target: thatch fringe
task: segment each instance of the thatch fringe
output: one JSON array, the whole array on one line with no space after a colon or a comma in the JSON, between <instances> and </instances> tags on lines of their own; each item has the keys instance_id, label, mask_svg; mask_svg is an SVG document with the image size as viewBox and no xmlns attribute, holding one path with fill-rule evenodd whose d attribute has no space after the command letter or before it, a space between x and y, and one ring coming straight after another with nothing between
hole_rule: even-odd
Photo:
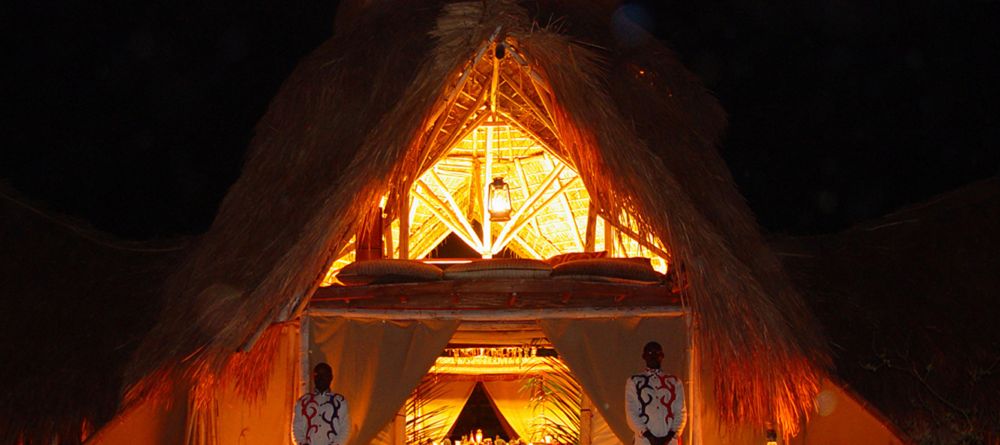
<instances>
[{"instance_id":1,"label":"thatch fringe","mask_svg":"<svg viewBox=\"0 0 1000 445\"><path fill-rule=\"evenodd\" d=\"M735 422L777 422L786 433L797 433L800 418L808 415L820 381L814 364L823 360L824 343L802 320L811 321L811 315L786 282L767 286L764 281L784 280L778 273L764 274L752 269L733 252L735 246L724 235L760 240L759 233L748 215L737 225L719 229L691 200L698 195L687 193L674 172L663 164L684 155L683 150L671 149L665 160L655 156L623 119L604 81L606 63L588 50L571 44L563 36L540 32L522 38L524 50L544 70L556 97L560 135L568 152L603 216L615 219L624 213L635 215L641 231L656 234L670 246L676 264L684 264L691 283L688 297L699 326L697 340L716 372L715 385L723 418ZM637 69L633 88L656 87L654 79L648 79ZM774 261L773 256L760 244L753 261ZM700 135L688 133L692 140Z\"/></svg>"},{"instance_id":2,"label":"thatch fringe","mask_svg":"<svg viewBox=\"0 0 1000 445\"><path fill-rule=\"evenodd\" d=\"M230 191L209 234L166 290L171 306L141 348L130 374L133 382L157 370L177 365L205 381L219 381L233 354L264 324L315 289L332 256L365 222L360 219L385 194L396 196L409 188L416 177L443 154L425 149L429 114L477 49L499 30L518 43L534 68L546 77L554 93L558 128L566 153L606 218L634 214L643 234L654 234L669 244L675 263L684 265L691 281L688 300L696 317L699 347L716 371L716 390L723 417L734 422L778 422L785 432L794 432L810 407L826 357L824 344L808 311L761 240L758 229L714 149L726 120L719 106L665 48L650 40L643 47L600 54L572 42L574 37L535 27L524 9L508 0L378 9L376 5L354 28L332 39L303 61L281 90L259 125L243 175Z\"/></svg>"}]
</instances>

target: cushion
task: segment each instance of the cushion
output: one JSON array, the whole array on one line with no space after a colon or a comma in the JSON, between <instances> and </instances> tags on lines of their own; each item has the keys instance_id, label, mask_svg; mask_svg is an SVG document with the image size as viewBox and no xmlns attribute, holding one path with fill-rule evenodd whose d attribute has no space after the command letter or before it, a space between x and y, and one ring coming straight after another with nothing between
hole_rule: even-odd
<instances>
[{"instance_id":1,"label":"cushion","mask_svg":"<svg viewBox=\"0 0 1000 445\"><path fill-rule=\"evenodd\" d=\"M445 279L503 278L544 278L550 275L552 268L549 264L543 261L531 259L505 258L478 260L463 264L457 264L450 267L444 272Z\"/></svg>"},{"instance_id":2,"label":"cushion","mask_svg":"<svg viewBox=\"0 0 1000 445\"><path fill-rule=\"evenodd\" d=\"M600 258L604 258L608 255L606 251L600 251L596 252L572 252L555 255L544 261L554 267L558 265L569 261L587 259Z\"/></svg>"},{"instance_id":3,"label":"cushion","mask_svg":"<svg viewBox=\"0 0 1000 445\"><path fill-rule=\"evenodd\" d=\"M653 269L648 258L598 258L569 261L553 268L552 276L556 278L598 281L656 283L660 282L664 276Z\"/></svg>"},{"instance_id":4,"label":"cushion","mask_svg":"<svg viewBox=\"0 0 1000 445\"><path fill-rule=\"evenodd\" d=\"M343 268L337 275L337 279L347 285L362 285L433 281L442 279L442 271L439 267L414 260L390 259L380 259L376 260L368 260L355 262Z\"/></svg>"}]
</instances>

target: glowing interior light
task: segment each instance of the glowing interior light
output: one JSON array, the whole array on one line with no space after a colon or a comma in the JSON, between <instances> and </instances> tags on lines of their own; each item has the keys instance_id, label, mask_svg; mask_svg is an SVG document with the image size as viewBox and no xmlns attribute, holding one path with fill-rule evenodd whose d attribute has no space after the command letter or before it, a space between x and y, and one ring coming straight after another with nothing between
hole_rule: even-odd
<instances>
[{"instance_id":1,"label":"glowing interior light","mask_svg":"<svg viewBox=\"0 0 1000 445\"><path fill-rule=\"evenodd\" d=\"M489 187L489 207L490 219L493 221L509 221L511 212L511 198L508 184L504 181L502 177L495 177Z\"/></svg>"}]
</instances>

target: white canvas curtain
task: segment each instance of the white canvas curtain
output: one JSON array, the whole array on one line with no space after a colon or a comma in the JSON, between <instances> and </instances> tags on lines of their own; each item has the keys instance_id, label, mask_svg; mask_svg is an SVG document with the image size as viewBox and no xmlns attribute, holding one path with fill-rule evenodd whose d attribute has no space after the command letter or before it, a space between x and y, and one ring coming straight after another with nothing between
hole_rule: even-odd
<instances>
[{"instance_id":1,"label":"white canvas curtain","mask_svg":"<svg viewBox=\"0 0 1000 445\"><path fill-rule=\"evenodd\" d=\"M625 418L624 391L626 379L645 368L641 357L642 347L649 341L657 341L662 345L664 352L663 370L684 380L688 395L694 392L690 390L688 375L688 345L686 321L682 316L649 318L632 317L613 319L561 319L539 320L540 325L564 362L568 365L595 406L622 443L632 443L632 433Z\"/></svg>"},{"instance_id":2,"label":"white canvas curtain","mask_svg":"<svg viewBox=\"0 0 1000 445\"><path fill-rule=\"evenodd\" d=\"M419 321L393 321L350 319L335 317L313 317L310 321L309 367L321 362L330 363L334 373L331 389L344 395L348 402L352 426L352 436L348 445L367 445L402 407L407 398L443 350L457 327L458 321L425 320Z\"/></svg>"},{"instance_id":3,"label":"white canvas curtain","mask_svg":"<svg viewBox=\"0 0 1000 445\"><path fill-rule=\"evenodd\" d=\"M433 441L441 441L454 425L468 400L476 384L475 380L440 380L426 383L421 385L417 396L422 400L419 411L414 419L408 418L407 422L414 422L414 427L425 431L425 437L429 437Z\"/></svg>"},{"instance_id":4,"label":"white canvas curtain","mask_svg":"<svg viewBox=\"0 0 1000 445\"><path fill-rule=\"evenodd\" d=\"M514 380L510 381L484 381L483 386L497 408L517 435L527 441L541 439L532 437L533 429L533 424L538 415L530 400L530 394L521 390L525 384L525 380Z\"/></svg>"}]
</instances>

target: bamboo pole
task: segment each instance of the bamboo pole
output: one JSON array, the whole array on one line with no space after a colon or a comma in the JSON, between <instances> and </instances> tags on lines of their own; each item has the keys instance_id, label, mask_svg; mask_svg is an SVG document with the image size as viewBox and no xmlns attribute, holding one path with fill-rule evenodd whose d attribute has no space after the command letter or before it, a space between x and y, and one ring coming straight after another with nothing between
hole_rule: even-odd
<instances>
[{"instance_id":1,"label":"bamboo pole","mask_svg":"<svg viewBox=\"0 0 1000 445\"><path fill-rule=\"evenodd\" d=\"M541 254L536 250L519 235L515 234L511 241L516 242L521 245L520 246L530 254L532 258L537 259L543 259Z\"/></svg>"},{"instance_id":2,"label":"bamboo pole","mask_svg":"<svg viewBox=\"0 0 1000 445\"><path fill-rule=\"evenodd\" d=\"M611 224L616 230L636 241L641 247L645 248L667 260L671 257L669 253L647 241L643 238L639 236L639 234L620 224ZM607 220L604 221L607 225Z\"/></svg>"},{"instance_id":3,"label":"bamboo pole","mask_svg":"<svg viewBox=\"0 0 1000 445\"><path fill-rule=\"evenodd\" d=\"M525 57L513 48L509 47L510 51L509 52L518 63L527 68L529 74L529 78L539 83L542 88L546 91L551 92L547 81L539 74L538 74L528 62Z\"/></svg>"},{"instance_id":4,"label":"bamboo pole","mask_svg":"<svg viewBox=\"0 0 1000 445\"><path fill-rule=\"evenodd\" d=\"M680 306L635 306L637 307L588 308L508 309L480 310L471 309L441 310L334 308L311 308L306 312L311 316L333 316L357 319L398 320L425 320L429 319L475 321L523 321L566 318L581 319L604 319L630 316L648 318L664 318L685 316L685 310Z\"/></svg>"},{"instance_id":5,"label":"bamboo pole","mask_svg":"<svg viewBox=\"0 0 1000 445\"><path fill-rule=\"evenodd\" d=\"M445 199L450 207L452 214L456 221L460 222L468 232L469 236L475 236L475 231L468 220L468 219L455 200L452 194L448 189L432 167L432 169L428 171L431 173L431 178L443 191Z\"/></svg>"},{"instance_id":6,"label":"bamboo pole","mask_svg":"<svg viewBox=\"0 0 1000 445\"><path fill-rule=\"evenodd\" d=\"M489 113L485 113L479 117L470 125L463 130L463 125L470 120L479 110L485 101L487 97L488 90L484 89L476 103L460 120L450 138L445 141L443 146L433 147L430 145L436 142L436 137L429 142L427 147L431 148L426 152L435 154L435 159L428 163L421 164L421 168L425 167L430 168L439 161L441 157L445 156L449 150L453 145L473 131L489 116ZM438 132L442 129L438 127Z\"/></svg>"},{"instance_id":7,"label":"bamboo pole","mask_svg":"<svg viewBox=\"0 0 1000 445\"><path fill-rule=\"evenodd\" d=\"M561 161L560 162L567 165L572 165L565 156L563 156L562 151L553 147L535 132L525 126L515 118L502 110L497 113L512 125L516 127L521 131L533 138L539 145Z\"/></svg>"},{"instance_id":8,"label":"bamboo pole","mask_svg":"<svg viewBox=\"0 0 1000 445\"><path fill-rule=\"evenodd\" d=\"M603 218L604 224L604 248L607 253L607 257L613 257L615 254L615 248L614 241L615 237L614 228L607 218Z\"/></svg>"},{"instance_id":9,"label":"bamboo pole","mask_svg":"<svg viewBox=\"0 0 1000 445\"><path fill-rule=\"evenodd\" d=\"M526 213L530 207L536 203L555 180L561 172L565 164L560 164L558 170L551 172L539 189L532 193L522 206L516 210L508 223L503 228L498 238L505 237L515 225L522 226L522 215Z\"/></svg>"},{"instance_id":10,"label":"bamboo pole","mask_svg":"<svg viewBox=\"0 0 1000 445\"><path fill-rule=\"evenodd\" d=\"M421 180L417 180L418 190L416 191L418 199L423 198L430 211L446 222L449 227L454 226L460 229L455 233L461 237L464 236L470 239L476 239L475 232L468 220L462 216L450 213L448 207L426 183ZM434 206L440 206L440 211ZM469 245L475 247L475 243ZM447 188L444 192L447 193Z\"/></svg>"},{"instance_id":11,"label":"bamboo pole","mask_svg":"<svg viewBox=\"0 0 1000 445\"><path fill-rule=\"evenodd\" d=\"M449 94L441 106L437 107L428 120L429 122L433 122L440 116L442 111L446 108L447 104L453 102L457 95L464 91L464 87L466 82L485 52L493 43L500 31L500 26L498 26L490 38L479 47L473 58L469 60L453 90Z\"/></svg>"},{"instance_id":12,"label":"bamboo pole","mask_svg":"<svg viewBox=\"0 0 1000 445\"><path fill-rule=\"evenodd\" d=\"M444 224L471 247L480 251L481 247L475 236L470 236L460 224L454 221L450 220L448 216L437 209L434 200L438 201L443 209L446 208L435 195L425 196L419 191L415 191L414 196L425 204L429 211L441 220L442 223ZM417 182L422 184L422 180ZM426 187L425 183L422 187Z\"/></svg>"},{"instance_id":13,"label":"bamboo pole","mask_svg":"<svg viewBox=\"0 0 1000 445\"><path fill-rule=\"evenodd\" d=\"M584 242L577 223L568 198L564 193L560 192L559 194L565 216L569 221L569 223L573 231L573 238L580 252L585 251ZM545 160L550 168L554 168L554 164L550 157L551 156L544 156ZM556 178L561 190L564 189L561 178Z\"/></svg>"},{"instance_id":14,"label":"bamboo pole","mask_svg":"<svg viewBox=\"0 0 1000 445\"><path fill-rule=\"evenodd\" d=\"M482 243L480 247L482 258L487 259L492 258L493 253L492 249L491 218L489 211L489 184L491 179L492 171L492 155L493 133L494 129L491 125L486 127L485 160L484 172L485 174L480 193L482 193Z\"/></svg>"},{"instance_id":15,"label":"bamboo pole","mask_svg":"<svg viewBox=\"0 0 1000 445\"><path fill-rule=\"evenodd\" d=\"M447 155L448 151L460 141L472 133L488 119L490 113L484 113L478 117L470 124L460 131L456 131L444 144L445 144L439 151L443 156ZM473 116L470 114L466 119L466 121ZM434 161L435 164L440 158L435 160Z\"/></svg>"},{"instance_id":16,"label":"bamboo pole","mask_svg":"<svg viewBox=\"0 0 1000 445\"><path fill-rule=\"evenodd\" d=\"M413 256L414 259L421 259L425 257L444 240L448 236L449 232L448 230L443 230L436 238L430 239L430 241L424 245L420 245L418 249L415 249L415 253ZM442 221L441 224L447 226Z\"/></svg>"},{"instance_id":17,"label":"bamboo pole","mask_svg":"<svg viewBox=\"0 0 1000 445\"><path fill-rule=\"evenodd\" d=\"M519 221L518 226L508 230L511 225L509 224L504 227L503 238L499 237L493 245L493 249L497 252L508 242L509 242L511 237L521 229L529 218L531 218L549 204L571 184L580 177L574 177L568 182L562 185L551 195L547 198L539 205L532 209L528 216L523 221Z\"/></svg>"},{"instance_id":18,"label":"bamboo pole","mask_svg":"<svg viewBox=\"0 0 1000 445\"><path fill-rule=\"evenodd\" d=\"M540 81L536 81L534 77L529 76L529 79L545 110L554 127L555 119L550 99L548 97L548 93L546 89L547 85L539 85Z\"/></svg>"},{"instance_id":19,"label":"bamboo pole","mask_svg":"<svg viewBox=\"0 0 1000 445\"><path fill-rule=\"evenodd\" d=\"M528 95L507 76L501 72L501 75L506 84L518 95L522 97L524 102L526 103L532 113L551 131L558 137L558 132L547 113L544 113L531 99Z\"/></svg>"},{"instance_id":20,"label":"bamboo pole","mask_svg":"<svg viewBox=\"0 0 1000 445\"><path fill-rule=\"evenodd\" d=\"M499 77L500 73L499 64L499 59L493 57L492 71L491 75L490 98L490 109L492 113L495 113L497 109L497 100L496 100L498 88Z\"/></svg>"},{"instance_id":21,"label":"bamboo pole","mask_svg":"<svg viewBox=\"0 0 1000 445\"><path fill-rule=\"evenodd\" d=\"M387 224L384 224L383 229L383 236L384 240L383 243L385 247L385 252L384 257L390 259L394 258L394 253L395 253L393 240L392 227L392 220L389 220Z\"/></svg>"},{"instance_id":22,"label":"bamboo pole","mask_svg":"<svg viewBox=\"0 0 1000 445\"><path fill-rule=\"evenodd\" d=\"M528 180L523 168L522 163L522 159L514 158L515 170L524 185L526 197L531 195L531 191ZM537 218L532 218L530 224L537 236L541 236L541 232L538 225Z\"/></svg>"},{"instance_id":23,"label":"bamboo pole","mask_svg":"<svg viewBox=\"0 0 1000 445\"><path fill-rule=\"evenodd\" d=\"M399 259L409 259L409 235L411 215L410 209L411 205L411 198L408 192L399 200L399 208L398 212L399 216Z\"/></svg>"},{"instance_id":24,"label":"bamboo pole","mask_svg":"<svg viewBox=\"0 0 1000 445\"><path fill-rule=\"evenodd\" d=\"M594 252L596 243L596 231L597 209L595 204L591 201L588 205L588 213L585 231L585 252Z\"/></svg>"}]
</instances>

